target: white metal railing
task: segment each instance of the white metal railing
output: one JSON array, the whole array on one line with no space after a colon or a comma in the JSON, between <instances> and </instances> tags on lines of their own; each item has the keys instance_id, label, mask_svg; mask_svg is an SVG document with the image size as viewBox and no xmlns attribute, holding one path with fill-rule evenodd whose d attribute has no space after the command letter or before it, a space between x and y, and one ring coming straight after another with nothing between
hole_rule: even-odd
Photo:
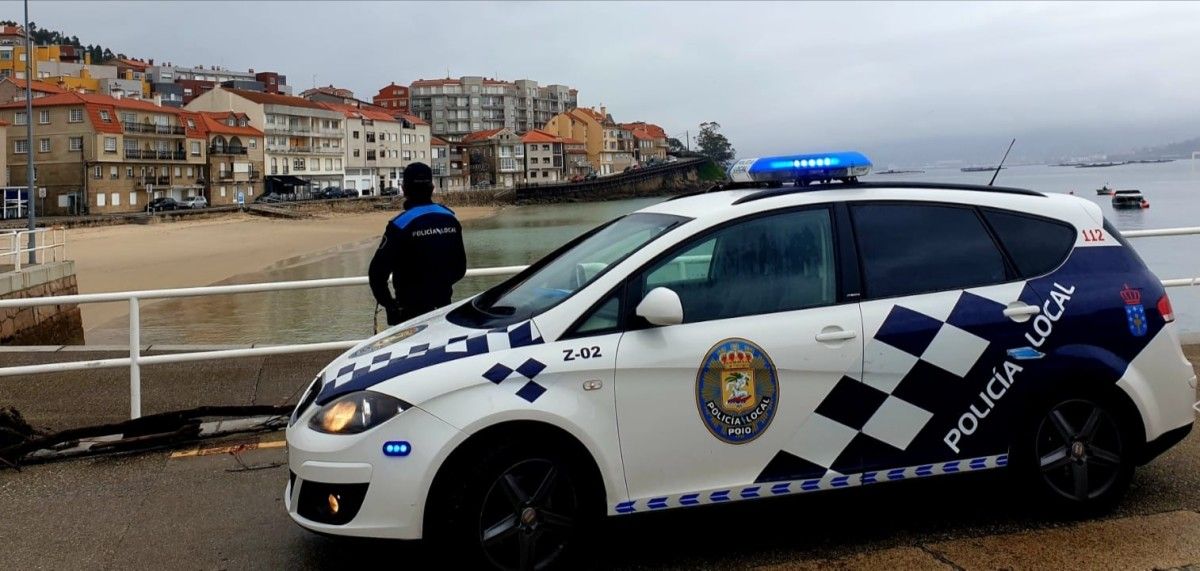
<instances>
[{"instance_id":1,"label":"white metal railing","mask_svg":"<svg viewBox=\"0 0 1200 571\"><path fill-rule=\"evenodd\" d=\"M27 262L28 254L33 253L34 263L45 263L49 261L62 261L66 259L66 229L61 227L52 227L29 230L6 230L0 231L0 259L8 258L5 263L14 265L14 270L20 270ZM34 241L33 248L29 247L29 239L32 234Z\"/></svg>"},{"instance_id":2,"label":"white metal railing","mask_svg":"<svg viewBox=\"0 0 1200 571\"><path fill-rule=\"evenodd\" d=\"M0 309L44 305L96 303L127 301L129 305L129 357L8 367L0 367L0 377L106 368L130 367L130 409L132 418L141 417L140 366L146 365L215 360L346 349L355 345L362 340L280 345L240 349L188 352L148 356L141 356L140 302L144 300L221 295L369 285L369 278L365 277L340 278L167 289L101 293L0 300ZM1128 238L1200 234L1200 227L1129 231L1121 234ZM467 270L466 276L473 277L509 275L517 273L528 266L508 266ZM1200 286L1200 276L1190 278L1162 280L1163 287ZM0 232L0 243L4 235Z\"/></svg>"}]
</instances>

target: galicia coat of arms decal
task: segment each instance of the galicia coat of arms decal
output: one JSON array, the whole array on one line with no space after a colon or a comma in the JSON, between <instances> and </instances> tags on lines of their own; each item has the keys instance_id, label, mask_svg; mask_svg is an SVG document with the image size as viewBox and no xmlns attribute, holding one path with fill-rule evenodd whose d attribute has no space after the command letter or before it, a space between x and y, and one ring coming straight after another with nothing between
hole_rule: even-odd
<instances>
[{"instance_id":1,"label":"galicia coat of arms decal","mask_svg":"<svg viewBox=\"0 0 1200 571\"><path fill-rule=\"evenodd\" d=\"M776 410L779 388L776 368L770 358L762 348L745 339L727 339L716 344L707 354L698 373L696 394L700 416L710 432L720 440L733 444L742 444L754 440L768 428Z\"/></svg>"},{"instance_id":2,"label":"galicia coat of arms decal","mask_svg":"<svg viewBox=\"0 0 1200 571\"><path fill-rule=\"evenodd\" d=\"M1148 327L1146 315L1144 307L1141 302L1141 293L1139 289L1131 288L1127 283L1119 293L1124 301L1128 327L1131 334L1136 337L1141 337L1146 335Z\"/></svg>"}]
</instances>

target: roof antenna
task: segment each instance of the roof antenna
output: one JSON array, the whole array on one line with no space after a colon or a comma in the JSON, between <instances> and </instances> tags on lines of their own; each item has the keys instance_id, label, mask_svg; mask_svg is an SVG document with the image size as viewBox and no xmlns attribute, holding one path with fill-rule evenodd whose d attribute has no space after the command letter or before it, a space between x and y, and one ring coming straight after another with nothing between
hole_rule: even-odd
<instances>
[{"instance_id":1,"label":"roof antenna","mask_svg":"<svg viewBox=\"0 0 1200 571\"><path fill-rule=\"evenodd\" d=\"M988 184L988 186L993 186L994 182L1003 166L1004 163L1011 149L1015 143L1015 138L1013 138L1000 163L997 167L991 179Z\"/></svg>"}]
</instances>

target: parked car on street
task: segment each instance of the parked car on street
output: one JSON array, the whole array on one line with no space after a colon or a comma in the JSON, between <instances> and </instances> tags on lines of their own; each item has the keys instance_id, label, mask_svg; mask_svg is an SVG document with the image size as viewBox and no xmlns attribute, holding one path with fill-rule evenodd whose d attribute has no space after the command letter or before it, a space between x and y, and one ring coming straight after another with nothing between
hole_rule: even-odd
<instances>
[{"instance_id":1,"label":"parked car on street","mask_svg":"<svg viewBox=\"0 0 1200 571\"><path fill-rule=\"evenodd\" d=\"M284 202L286 199L281 195L277 193L267 193L259 196L253 201L256 203L273 203Z\"/></svg>"},{"instance_id":2,"label":"parked car on street","mask_svg":"<svg viewBox=\"0 0 1200 571\"><path fill-rule=\"evenodd\" d=\"M963 184L859 182L871 169L866 156L851 152L741 159L729 169L730 188L663 201L599 226L504 282L474 297L396 325L352 347L316 375L292 415L286 433L289 469L282 503L294 522L323 535L437 540L453 547L464 568L545 569L560 564L595 519L991 471L1008 474L1031 504L1075 515L1113 507L1129 486L1135 469L1183 440L1193 427L1197 377L1181 350L1176 316L1162 283L1092 201L1055 192ZM1148 489L1171 483L1148 477L1138 484ZM722 513L696 512L722 527Z\"/></svg>"},{"instance_id":3,"label":"parked car on street","mask_svg":"<svg viewBox=\"0 0 1200 571\"><path fill-rule=\"evenodd\" d=\"M401 189L394 187L387 187L382 189L380 193L381 196L399 196L401 193Z\"/></svg>"},{"instance_id":4,"label":"parked car on street","mask_svg":"<svg viewBox=\"0 0 1200 571\"><path fill-rule=\"evenodd\" d=\"M208 207L208 203L206 198L202 196L194 196L186 198L181 204L180 202L182 208L193 209L199 209Z\"/></svg>"},{"instance_id":5,"label":"parked car on street","mask_svg":"<svg viewBox=\"0 0 1200 571\"><path fill-rule=\"evenodd\" d=\"M179 210L185 208L182 204L171 197L160 197L151 200L147 207L147 212L155 212Z\"/></svg>"},{"instance_id":6,"label":"parked car on street","mask_svg":"<svg viewBox=\"0 0 1200 571\"><path fill-rule=\"evenodd\" d=\"M331 186L322 189L316 196L317 198L324 199L339 199L348 197L347 192L339 187Z\"/></svg>"},{"instance_id":7,"label":"parked car on street","mask_svg":"<svg viewBox=\"0 0 1200 571\"><path fill-rule=\"evenodd\" d=\"M595 180L598 176L596 172L594 171L590 171L587 175L583 176L585 181L590 181Z\"/></svg>"}]
</instances>

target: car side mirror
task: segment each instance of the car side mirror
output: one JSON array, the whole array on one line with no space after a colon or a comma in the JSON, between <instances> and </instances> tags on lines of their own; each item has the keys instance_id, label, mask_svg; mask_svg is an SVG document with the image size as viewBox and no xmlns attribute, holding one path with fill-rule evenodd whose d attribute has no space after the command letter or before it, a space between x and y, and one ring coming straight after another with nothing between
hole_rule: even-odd
<instances>
[{"instance_id":1,"label":"car side mirror","mask_svg":"<svg viewBox=\"0 0 1200 571\"><path fill-rule=\"evenodd\" d=\"M662 326L679 324L683 322L683 308L679 297L673 290L663 287L658 287L650 290L636 308L635 313L654 325Z\"/></svg>"}]
</instances>

